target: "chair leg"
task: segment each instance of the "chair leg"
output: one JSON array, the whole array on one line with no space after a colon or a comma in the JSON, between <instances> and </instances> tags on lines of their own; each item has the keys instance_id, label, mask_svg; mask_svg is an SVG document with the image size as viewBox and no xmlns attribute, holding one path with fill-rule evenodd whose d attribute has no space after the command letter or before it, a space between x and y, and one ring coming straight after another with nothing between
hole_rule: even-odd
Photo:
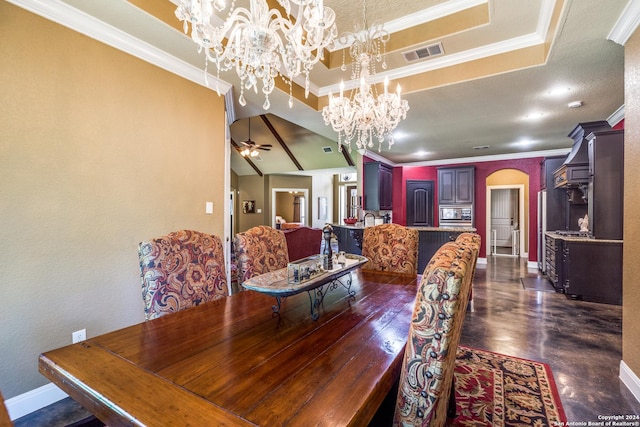
<instances>
[{"instance_id":1,"label":"chair leg","mask_svg":"<svg viewBox=\"0 0 640 427\"><path fill-rule=\"evenodd\" d=\"M451 384L451 388L449 400L447 410L447 418L452 419L456 418L456 408L455 387L455 376L452 380Z\"/></svg>"}]
</instances>

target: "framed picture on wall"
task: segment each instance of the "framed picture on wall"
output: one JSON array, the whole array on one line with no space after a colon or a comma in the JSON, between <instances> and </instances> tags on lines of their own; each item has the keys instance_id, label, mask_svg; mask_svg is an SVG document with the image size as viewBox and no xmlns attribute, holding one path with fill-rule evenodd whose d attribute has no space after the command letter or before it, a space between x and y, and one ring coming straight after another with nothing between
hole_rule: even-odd
<instances>
[{"instance_id":1,"label":"framed picture on wall","mask_svg":"<svg viewBox=\"0 0 640 427\"><path fill-rule=\"evenodd\" d=\"M251 200L247 200L243 201L243 213L247 214L250 213L255 213L255 201Z\"/></svg>"},{"instance_id":2,"label":"framed picture on wall","mask_svg":"<svg viewBox=\"0 0 640 427\"><path fill-rule=\"evenodd\" d=\"M319 197L318 200L318 219L321 220L326 220L328 216L328 212L327 199L326 197Z\"/></svg>"}]
</instances>

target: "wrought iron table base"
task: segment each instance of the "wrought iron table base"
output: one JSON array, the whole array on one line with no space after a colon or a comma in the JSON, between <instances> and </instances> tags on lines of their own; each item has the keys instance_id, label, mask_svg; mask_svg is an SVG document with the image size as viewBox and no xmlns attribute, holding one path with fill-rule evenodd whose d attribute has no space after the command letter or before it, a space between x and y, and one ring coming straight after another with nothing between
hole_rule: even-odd
<instances>
[{"instance_id":1,"label":"wrought iron table base","mask_svg":"<svg viewBox=\"0 0 640 427\"><path fill-rule=\"evenodd\" d=\"M313 320L317 320L319 317L319 309L323 302L325 296L328 292L336 289L340 286L344 287L347 291L348 298L354 298L356 293L354 290L351 290L352 280L352 273L350 272L344 275L331 280L330 282L309 290L307 292L309 296L310 306L310 313ZM275 296L277 305L273 305L272 309L274 313L279 314L281 306L282 299L287 297ZM346 284L343 280L347 275ZM327 292L323 289L327 286Z\"/></svg>"}]
</instances>

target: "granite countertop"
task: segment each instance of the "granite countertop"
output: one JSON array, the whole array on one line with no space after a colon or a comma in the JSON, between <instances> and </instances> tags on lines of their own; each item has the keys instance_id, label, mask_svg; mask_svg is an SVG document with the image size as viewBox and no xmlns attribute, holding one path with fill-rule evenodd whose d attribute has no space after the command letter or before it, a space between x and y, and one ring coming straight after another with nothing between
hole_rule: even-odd
<instances>
[{"instance_id":1,"label":"granite countertop","mask_svg":"<svg viewBox=\"0 0 640 427\"><path fill-rule=\"evenodd\" d=\"M416 229L419 231L442 231L465 232L476 232L477 229L473 227L457 227L453 226L433 227L411 226L408 228ZM364 229L363 225L356 225L334 224L330 225L337 227L341 227L349 229Z\"/></svg>"},{"instance_id":2,"label":"granite countertop","mask_svg":"<svg viewBox=\"0 0 640 427\"><path fill-rule=\"evenodd\" d=\"M623 240L599 239L589 236L567 235L558 234L558 233L550 231L546 231L544 235L548 235L553 238L561 239L567 241L589 242L598 243L623 243Z\"/></svg>"}]
</instances>

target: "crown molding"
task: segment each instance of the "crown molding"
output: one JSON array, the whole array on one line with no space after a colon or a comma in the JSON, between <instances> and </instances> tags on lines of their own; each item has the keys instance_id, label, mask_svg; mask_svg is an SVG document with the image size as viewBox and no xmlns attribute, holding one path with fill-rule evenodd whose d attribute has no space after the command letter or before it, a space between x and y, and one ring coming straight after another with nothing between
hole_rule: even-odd
<instances>
[{"instance_id":1,"label":"crown molding","mask_svg":"<svg viewBox=\"0 0 640 427\"><path fill-rule=\"evenodd\" d=\"M9 2L30 12L80 33L100 42L115 48L181 77L221 94L226 94L232 86L228 83L210 74L205 74L203 70L188 63L131 35L120 30L59 0L6 0Z\"/></svg>"},{"instance_id":2,"label":"crown molding","mask_svg":"<svg viewBox=\"0 0 640 427\"><path fill-rule=\"evenodd\" d=\"M636 29L640 23L640 0L629 0L629 1L612 29L608 35L607 39L624 46Z\"/></svg>"},{"instance_id":3,"label":"crown molding","mask_svg":"<svg viewBox=\"0 0 640 427\"><path fill-rule=\"evenodd\" d=\"M625 106L624 104L620 107L613 113L607 118L607 122L608 122L610 126L614 126L620 122L625 118Z\"/></svg>"}]
</instances>

